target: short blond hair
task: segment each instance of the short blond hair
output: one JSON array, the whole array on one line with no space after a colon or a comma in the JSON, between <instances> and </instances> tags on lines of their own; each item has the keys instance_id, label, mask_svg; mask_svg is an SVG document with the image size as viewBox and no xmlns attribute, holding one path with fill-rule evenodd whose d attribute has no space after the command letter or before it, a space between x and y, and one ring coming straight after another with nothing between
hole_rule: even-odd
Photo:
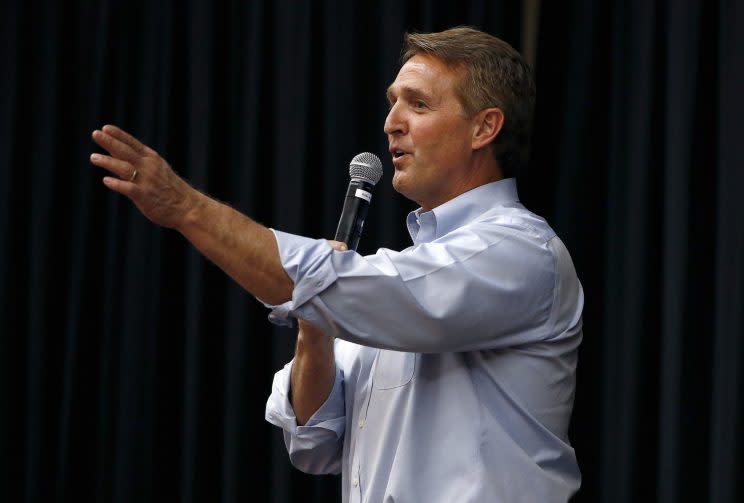
<instances>
[{"instance_id":1,"label":"short blond hair","mask_svg":"<svg viewBox=\"0 0 744 503\"><path fill-rule=\"evenodd\" d=\"M435 33L406 33L401 59L402 64L417 54L425 53L440 59L450 67L463 70L463 76L455 90L466 114L471 117L485 108L498 107L504 114L504 126L492 144L494 154L505 177L516 176L520 169L528 160L536 90L532 70L517 51L506 42L494 36L467 26L462 26Z\"/></svg>"}]
</instances>

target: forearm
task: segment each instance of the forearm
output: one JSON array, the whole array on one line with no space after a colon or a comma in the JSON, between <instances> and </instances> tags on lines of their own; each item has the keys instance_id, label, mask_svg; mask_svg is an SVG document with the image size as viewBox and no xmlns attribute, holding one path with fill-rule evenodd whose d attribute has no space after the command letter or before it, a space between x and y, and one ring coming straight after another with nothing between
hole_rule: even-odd
<instances>
[{"instance_id":1,"label":"forearm","mask_svg":"<svg viewBox=\"0 0 744 503\"><path fill-rule=\"evenodd\" d=\"M115 176L105 176L104 182L107 187L129 198L146 217L156 224L177 229L201 252L249 292L268 304L280 304L291 299L293 284L281 264L277 243L271 231L226 205L212 199L196 190L178 176L158 153L116 126L108 125L92 133L93 140L112 155L91 154L91 162Z\"/></svg>"},{"instance_id":2,"label":"forearm","mask_svg":"<svg viewBox=\"0 0 744 503\"><path fill-rule=\"evenodd\" d=\"M297 425L304 425L327 399L333 387L336 374L333 345L333 339L317 331L301 321L298 335L291 375L290 400L297 420Z\"/></svg>"},{"instance_id":3,"label":"forearm","mask_svg":"<svg viewBox=\"0 0 744 503\"><path fill-rule=\"evenodd\" d=\"M271 230L226 205L197 192L194 197L196 201L186 216L175 228L205 256L219 267L246 290L264 302L271 304L281 304L291 298L293 285L281 263L277 243Z\"/></svg>"}]
</instances>

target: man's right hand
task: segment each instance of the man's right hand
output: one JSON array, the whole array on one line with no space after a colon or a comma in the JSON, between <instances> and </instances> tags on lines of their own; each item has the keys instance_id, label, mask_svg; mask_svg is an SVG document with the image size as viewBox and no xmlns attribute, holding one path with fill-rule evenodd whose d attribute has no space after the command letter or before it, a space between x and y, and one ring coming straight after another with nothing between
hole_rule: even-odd
<instances>
[{"instance_id":1,"label":"man's right hand","mask_svg":"<svg viewBox=\"0 0 744 503\"><path fill-rule=\"evenodd\" d=\"M334 339L306 321L299 319L298 323L299 327L294 360L291 374L290 399L298 425L304 425L325 401L332 390L335 378ZM337 241L329 240L329 244L337 251L344 251L348 249L345 243Z\"/></svg>"},{"instance_id":2,"label":"man's right hand","mask_svg":"<svg viewBox=\"0 0 744 503\"><path fill-rule=\"evenodd\" d=\"M90 158L91 163L105 169L116 177L106 176L103 181L108 188L129 198L148 219L161 226L178 229L186 220L189 212L197 206L205 196L193 188L173 171L169 165L158 153L116 126L108 125L92 133L93 141L112 155L92 154Z\"/></svg>"}]
</instances>

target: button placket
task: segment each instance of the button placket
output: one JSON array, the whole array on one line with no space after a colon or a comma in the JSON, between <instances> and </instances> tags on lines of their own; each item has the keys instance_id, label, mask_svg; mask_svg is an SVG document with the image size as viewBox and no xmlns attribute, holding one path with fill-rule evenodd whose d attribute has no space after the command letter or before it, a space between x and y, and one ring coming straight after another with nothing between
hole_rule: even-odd
<instances>
[{"instance_id":1,"label":"button placket","mask_svg":"<svg viewBox=\"0 0 744 503\"><path fill-rule=\"evenodd\" d=\"M357 412L358 415L356 423L357 429L356 433L351 436L351 442L350 451L352 454L352 461L350 469L350 483L351 487L350 496L350 502L361 501L361 475L360 452L364 451L365 440L363 435L371 399L372 392L374 387L373 384L379 351L377 351L371 366L369 375L370 377L364 388L364 394Z\"/></svg>"}]
</instances>

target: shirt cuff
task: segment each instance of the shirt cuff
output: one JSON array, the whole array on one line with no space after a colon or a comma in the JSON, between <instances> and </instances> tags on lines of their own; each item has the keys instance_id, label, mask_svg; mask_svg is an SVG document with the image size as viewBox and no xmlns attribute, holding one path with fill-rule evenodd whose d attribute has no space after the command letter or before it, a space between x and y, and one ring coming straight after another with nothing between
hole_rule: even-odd
<instances>
[{"instance_id":1,"label":"shirt cuff","mask_svg":"<svg viewBox=\"0 0 744 503\"><path fill-rule=\"evenodd\" d=\"M325 401L304 425L298 427L295 414L289 399L290 381L292 362L288 362L283 369L276 373L272 387L272 393L267 402L265 416L268 422L277 426L294 436L301 437L311 436L319 429L333 431L338 439L343 435L345 423L344 385L343 372L337 366L333 388Z\"/></svg>"},{"instance_id":2,"label":"shirt cuff","mask_svg":"<svg viewBox=\"0 0 744 503\"><path fill-rule=\"evenodd\" d=\"M275 235L282 265L294 284L291 300L279 305L274 305L261 302L270 309L269 320L274 324L286 326L293 326L293 321L296 310L336 281L337 276L329 259L334 250L325 239L313 239L270 229Z\"/></svg>"}]
</instances>

